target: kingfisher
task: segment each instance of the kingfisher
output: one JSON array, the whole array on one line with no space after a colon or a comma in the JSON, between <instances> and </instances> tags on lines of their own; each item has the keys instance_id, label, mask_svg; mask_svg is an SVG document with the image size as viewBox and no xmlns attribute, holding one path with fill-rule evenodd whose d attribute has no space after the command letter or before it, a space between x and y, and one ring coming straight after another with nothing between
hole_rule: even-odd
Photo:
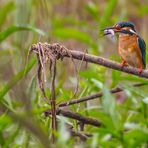
<instances>
[{"instance_id":1,"label":"kingfisher","mask_svg":"<svg viewBox=\"0 0 148 148\"><path fill-rule=\"evenodd\" d=\"M117 22L113 27L109 27L104 29L104 35L108 35L109 34L114 35L115 33L119 33L118 46L118 50L119 54L121 57L122 61L121 66L122 64L122 67L126 65L130 65L134 67L139 68L139 73L141 74L143 69L147 68L146 67L146 46L145 42L140 36L135 29L135 25L131 22Z\"/></svg>"}]
</instances>

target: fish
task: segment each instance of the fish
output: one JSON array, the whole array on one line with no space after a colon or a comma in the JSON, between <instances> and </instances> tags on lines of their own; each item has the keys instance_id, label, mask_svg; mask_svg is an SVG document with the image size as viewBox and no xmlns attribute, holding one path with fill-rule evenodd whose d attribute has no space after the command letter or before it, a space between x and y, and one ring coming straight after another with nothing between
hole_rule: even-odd
<instances>
[{"instance_id":1,"label":"fish","mask_svg":"<svg viewBox=\"0 0 148 148\"><path fill-rule=\"evenodd\" d=\"M111 37L114 37L115 35L115 33L113 29L105 29L104 31L104 35L111 35Z\"/></svg>"}]
</instances>

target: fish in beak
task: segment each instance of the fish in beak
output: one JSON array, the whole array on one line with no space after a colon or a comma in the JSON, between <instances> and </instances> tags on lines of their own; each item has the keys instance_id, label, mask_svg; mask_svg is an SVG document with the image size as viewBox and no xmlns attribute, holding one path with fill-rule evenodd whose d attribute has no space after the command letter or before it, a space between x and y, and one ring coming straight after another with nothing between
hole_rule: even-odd
<instances>
[{"instance_id":1,"label":"fish in beak","mask_svg":"<svg viewBox=\"0 0 148 148\"><path fill-rule=\"evenodd\" d=\"M121 31L121 29L114 27L108 27L104 29L103 28L104 34L105 35L109 35L114 36L115 34L116 33Z\"/></svg>"}]
</instances>

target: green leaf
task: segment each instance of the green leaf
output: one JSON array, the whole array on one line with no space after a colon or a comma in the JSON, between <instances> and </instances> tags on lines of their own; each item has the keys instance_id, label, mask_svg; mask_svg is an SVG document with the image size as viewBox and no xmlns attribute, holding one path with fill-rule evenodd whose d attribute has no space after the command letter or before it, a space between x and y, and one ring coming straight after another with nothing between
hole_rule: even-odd
<instances>
[{"instance_id":1,"label":"green leaf","mask_svg":"<svg viewBox=\"0 0 148 148\"><path fill-rule=\"evenodd\" d=\"M145 104L148 104L148 97L147 97L142 100Z\"/></svg>"},{"instance_id":2,"label":"green leaf","mask_svg":"<svg viewBox=\"0 0 148 148\"><path fill-rule=\"evenodd\" d=\"M105 9L105 13L104 11L102 18L101 16L100 25L100 27L101 29L105 27L106 23L107 25L110 19L117 4L117 0L110 0L107 5Z\"/></svg>"},{"instance_id":3,"label":"green leaf","mask_svg":"<svg viewBox=\"0 0 148 148\"><path fill-rule=\"evenodd\" d=\"M18 129L17 127L13 133L11 131L11 135L8 136L10 137L8 137L6 141L5 139L5 143L4 148L6 148L10 146L14 141L15 139L18 135L20 131L20 127L18 127Z\"/></svg>"},{"instance_id":4,"label":"green leaf","mask_svg":"<svg viewBox=\"0 0 148 148\"><path fill-rule=\"evenodd\" d=\"M103 87L103 83L98 80L97 80L93 78L91 80L98 88L102 89Z\"/></svg>"},{"instance_id":5,"label":"green leaf","mask_svg":"<svg viewBox=\"0 0 148 148\"><path fill-rule=\"evenodd\" d=\"M20 31L26 30L31 31L32 31L39 34L44 36L45 35L47 34L41 30L36 28L29 25L27 26L28 25L24 26L19 26L15 25L17 26L12 26L8 28L4 31L0 32L0 42L2 42L4 40L10 35L15 32Z\"/></svg>"},{"instance_id":6,"label":"green leaf","mask_svg":"<svg viewBox=\"0 0 148 148\"><path fill-rule=\"evenodd\" d=\"M15 7L14 2L10 1L12 2L8 2L7 4L0 7L1 11L0 12L0 27L3 25L8 15L11 11L15 9Z\"/></svg>"},{"instance_id":7,"label":"green leaf","mask_svg":"<svg viewBox=\"0 0 148 148\"><path fill-rule=\"evenodd\" d=\"M105 112L111 114L113 114L115 110L116 105L115 98L110 94L109 90L105 87L104 86L103 92L104 96L103 94L103 107Z\"/></svg>"},{"instance_id":8,"label":"green leaf","mask_svg":"<svg viewBox=\"0 0 148 148\"><path fill-rule=\"evenodd\" d=\"M114 133L114 126L110 116L108 116L105 112L96 110L97 109L89 109L88 111L90 116L96 118L100 121L101 121L104 126L105 124L105 128L108 130L112 130Z\"/></svg>"},{"instance_id":9,"label":"green leaf","mask_svg":"<svg viewBox=\"0 0 148 148\"><path fill-rule=\"evenodd\" d=\"M67 142L70 137L70 135L67 129L66 128L66 121L68 124L72 124L68 121L68 119L64 117L61 117L60 120L60 125L59 138L59 142L64 143L62 144L66 143L67 143ZM63 133L64 133L64 134L63 135Z\"/></svg>"},{"instance_id":10,"label":"green leaf","mask_svg":"<svg viewBox=\"0 0 148 148\"><path fill-rule=\"evenodd\" d=\"M102 101L104 111L109 115L110 115L111 118L113 122L115 127L117 128L115 129L119 129L120 125L119 115L117 111L116 102L115 97L112 96L109 90L105 85L103 89L103 95L104 93Z\"/></svg>"},{"instance_id":11,"label":"green leaf","mask_svg":"<svg viewBox=\"0 0 148 148\"><path fill-rule=\"evenodd\" d=\"M146 79L145 79L132 75L132 78L131 75L126 76L128 75L124 76L126 75L121 75L120 80L126 81L124 80L128 81L133 82L136 82L147 83Z\"/></svg>"},{"instance_id":12,"label":"green leaf","mask_svg":"<svg viewBox=\"0 0 148 148\"><path fill-rule=\"evenodd\" d=\"M31 70L34 65L36 61L34 58L28 63L27 68L26 67L12 78L13 79L9 81L0 91L0 100L2 100L2 99L13 86L24 77L26 77L24 76L28 74L27 73Z\"/></svg>"},{"instance_id":13,"label":"green leaf","mask_svg":"<svg viewBox=\"0 0 148 148\"><path fill-rule=\"evenodd\" d=\"M86 79L90 79L91 81L92 78L98 80L102 82L104 82L104 76L105 68L94 65L88 69L84 71L80 71L80 76L84 77Z\"/></svg>"},{"instance_id":14,"label":"green leaf","mask_svg":"<svg viewBox=\"0 0 148 148\"><path fill-rule=\"evenodd\" d=\"M91 15L97 20L99 15L99 10L97 4L94 3L90 1L90 3L89 1L86 7L86 8Z\"/></svg>"},{"instance_id":15,"label":"green leaf","mask_svg":"<svg viewBox=\"0 0 148 148\"><path fill-rule=\"evenodd\" d=\"M8 117L10 116L7 116L4 112L0 117L0 146L4 146L4 145L6 141L4 137L4 132L3 132L8 126L12 124L12 120Z\"/></svg>"},{"instance_id":16,"label":"green leaf","mask_svg":"<svg viewBox=\"0 0 148 148\"><path fill-rule=\"evenodd\" d=\"M119 81L120 83L120 78L122 74L120 71L113 70L112 73L112 87L116 87L114 86L118 85Z\"/></svg>"},{"instance_id":17,"label":"green leaf","mask_svg":"<svg viewBox=\"0 0 148 148\"><path fill-rule=\"evenodd\" d=\"M133 92L138 95L144 98L147 97L148 93L145 93L143 90L143 89L129 85L124 84L123 88L124 87L127 91Z\"/></svg>"},{"instance_id":18,"label":"green leaf","mask_svg":"<svg viewBox=\"0 0 148 148\"><path fill-rule=\"evenodd\" d=\"M148 129L138 128L139 129L135 129L128 132L124 135L124 139L127 144L127 147L135 148L136 147L141 147L145 142L145 145L148 140Z\"/></svg>"},{"instance_id":19,"label":"green leaf","mask_svg":"<svg viewBox=\"0 0 148 148\"><path fill-rule=\"evenodd\" d=\"M54 35L63 39L68 39L72 38L70 39L75 39L83 42L90 45L95 48L97 48L97 44L93 41L92 37L87 33L86 33L74 28L57 28L55 29L54 29L53 33Z\"/></svg>"},{"instance_id":20,"label":"green leaf","mask_svg":"<svg viewBox=\"0 0 148 148\"><path fill-rule=\"evenodd\" d=\"M12 123L12 121L10 117L5 114L7 113L3 113L0 117L0 132L4 130L4 128L5 130L7 126Z\"/></svg>"}]
</instances>

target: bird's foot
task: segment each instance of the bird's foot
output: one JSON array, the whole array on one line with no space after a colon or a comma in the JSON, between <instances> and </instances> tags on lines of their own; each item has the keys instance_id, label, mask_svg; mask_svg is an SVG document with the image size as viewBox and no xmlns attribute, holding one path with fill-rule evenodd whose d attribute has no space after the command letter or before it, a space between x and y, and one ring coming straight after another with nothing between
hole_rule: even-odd
<instances>
[{"instance_id":1,"label":"bird's foot","mask_svg":"<svg viewBox=\"0 0 148 148\"><path fill-rule=\"evenodd\" d=\"M128 65L126 61L122 60L121 66L123 69L123 67Z\"/></svg>"},{"instance_id":2,"label":"bird's foot","mask_svg":"<svg viewBox=\"0 0 148 148\"><path fill-rule=\"evenodd\" d=\"M141 74L143 70L143 67L141 65L139 68L139 74Z\"/></svg>"}]
</instances>

